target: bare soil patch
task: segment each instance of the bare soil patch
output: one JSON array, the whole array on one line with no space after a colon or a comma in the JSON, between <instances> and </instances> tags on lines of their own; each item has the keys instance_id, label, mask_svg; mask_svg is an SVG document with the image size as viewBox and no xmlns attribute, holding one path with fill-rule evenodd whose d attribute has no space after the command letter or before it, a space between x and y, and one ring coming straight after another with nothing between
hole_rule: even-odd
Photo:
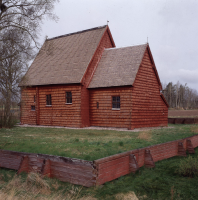
<instances>
[{"instance_id":1,"label":"bare soil patch","mask_svg":"<svg viewBox=\"0 0 198 200\"><path fill-rule=\"evenodd\" d=\"M142 131L144 132L140 132L138 136L139 139L144 139L142 140L150 141L152 137L152 132L150 131Z\"/></svg>"},{"instance_id":2,"label":"bare soil patch","mask_svg":"<svg viewBox=\"0 0 198 200\"><path fill-rule=\"evenodd\" d=\"M198 117L198 110L169 110L168 113L168 117L187 117L194 118Z\"/></svg>"}]
</instances>

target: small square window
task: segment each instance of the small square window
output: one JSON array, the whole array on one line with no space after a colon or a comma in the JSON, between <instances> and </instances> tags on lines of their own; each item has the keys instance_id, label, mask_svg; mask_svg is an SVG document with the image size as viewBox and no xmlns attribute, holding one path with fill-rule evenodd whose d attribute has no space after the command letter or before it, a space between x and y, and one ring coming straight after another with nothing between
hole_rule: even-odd
<instances>
[{"instance_id":1,"label":"small square window","mask_svg":"<svg viewBox=\"0 0 198 200\"><path fill-rule=\"evenodd\" d=\"M66 103L68 104L72 104L72 92L66 92Z\"/></svg>"},{"instance_id":2,"label":"small square window","mask_svg":"<svg viewBox=\"0 0 198 200\"><path fill-rule=\"evenodd\" d=\"M46 105L51 105L51 94L47 95L46 96Z\"/></svg>"},{"instance_id":3,"label":"small square window","mask_svg":"<svg viewBox=\"0 0 198 200\"><path fill-rule=\"evenodd\" d=\"M32 112L33 111L35 111L35 106L33 104L31 107Z\"/></svg>"},{"instance_id":4,"label":"small square window","mask_svg":"<svg viewBox=\"0 0 198 200\"><path fill-rule=\"evenodd\" d=\"M115 109L120 109L120 96L113 96L112 99L112 108Z\"/></svg>"}]
</instances>

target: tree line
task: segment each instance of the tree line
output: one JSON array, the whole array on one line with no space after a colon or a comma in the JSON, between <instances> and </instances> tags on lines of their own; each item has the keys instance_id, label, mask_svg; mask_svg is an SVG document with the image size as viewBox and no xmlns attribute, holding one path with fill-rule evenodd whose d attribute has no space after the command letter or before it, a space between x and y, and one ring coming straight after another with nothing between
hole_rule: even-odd
<instances>
[{"instance_id":1,"label":"tree line","mask_svg":"<svg viewBox=\"0 0 198 200\"><path fill-rule=\"evenodd\" d=\"M179 83L179 81L175 84L174 85L171 81L167 84L162 84L163 89L162 92L165 98L169 105L169 108L184 109L197 109L198 107L198 94L197 90L191 88L187 86L187 83L185 84L184 85Z\"/></svg>"}]
</instances>

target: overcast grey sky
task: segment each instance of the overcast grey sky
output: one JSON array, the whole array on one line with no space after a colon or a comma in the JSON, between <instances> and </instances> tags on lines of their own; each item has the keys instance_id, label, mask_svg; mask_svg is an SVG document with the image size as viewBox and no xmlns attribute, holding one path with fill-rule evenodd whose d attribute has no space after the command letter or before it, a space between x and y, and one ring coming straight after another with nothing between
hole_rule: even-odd
<instances>
[{"instance_id":1,"label":"overcast grey sky","mask_svg":"<svg viewBox=\"0 0 198 200\"><path fill-rule=\"evenodd\" d=\"M183 84L187 83L189 87L198 90L198 5L198 0L61 0L55 7L55 13L59 16L59 20L57 23L46 19L42 27L41 40L43 42L46 35L50 38L61 35L100 26L107 24L107 19L109 22L109 27L116 45L116 47L132 46L133 45L147 43L147 37L162 84L171 81L175 83L178 81Z\"/></svg>"}]
</instances>

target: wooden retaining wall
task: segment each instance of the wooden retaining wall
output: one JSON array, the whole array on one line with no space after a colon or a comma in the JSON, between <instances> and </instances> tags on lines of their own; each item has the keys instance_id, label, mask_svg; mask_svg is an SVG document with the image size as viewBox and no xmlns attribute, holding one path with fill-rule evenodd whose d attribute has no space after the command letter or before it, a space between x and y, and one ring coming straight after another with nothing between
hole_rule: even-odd
<instances>
[{"instance_id":1,"label":"wooden retaining wall","mask_svg":"<svg viewBox=\"0 0 198 200\"><path fill-rule=\"evenodd\" d=\"M191 145L193 149L198 146L198 135L194 135L194 136L183 139L168 142L147 147L133 150L119 154L100 159L94 161L97 172L97 177L96 184L99 185L103 184L106 182L116 179L121 176L123 176L132 172L134 172L144 165L148 167L155 167L154 163L158 161L177 156L182 155L180 156L185 156L185 154L186 150L190 151L190 148L189 143L187 146L187 140L189 140ZM132 155L134 159L129 158Z\"/></svg>"},{"instance_id":2,"label":"wooden retaining wall","mask_svg":"<svg viewBox=\"0 0 198 200\"><path fill-rule=\"evenodd\" d=\"M198 124L198 118L168 118L168 123L175 124Z\"/></svg>"},{"instance_id":3,"label":"wooden retaining wall","mask_svg":"<svg viewBox=\"0 0 198 200\"><path fill-rule=\"evenodd\" d=\"M132 172L134 173L141 167L145 165L147 167L155 167L155 162L166 159L176 156L186 156L186 150L190 153L195 153L194 148L198 147L198 134L193 136L178 140L168 142L147 147L133 150L103 158L93 161L87 161L78 159L63 157L42 154L38 154L17 152L5 150L0 150L0 167L5 168L17 170L18 174L22 172L35 172L39 173L44 176L53 177L65 182L69 182L74 184L82 185L88 187L104 184L104 183L118 178Z\"/></svg>"},{"instance_id":4,"label":"wooden retaining wall","mask_svg":"<svg viewBox=\"0 0 198 200\"><path fill-rule=\"evenodd\" d=\"M92 161L87 161L78 159L63 157L49 155L41 154L37 154L17 152L5 150L0 150L0 167L11 169L18 170L18 174L22 172L31 172L31 171L39 173L45 176L45 175L49 177L56 178L62 181L85 186L90 187L96 185L96 174L97 174Z\"/></svg>"}]
</instances>

